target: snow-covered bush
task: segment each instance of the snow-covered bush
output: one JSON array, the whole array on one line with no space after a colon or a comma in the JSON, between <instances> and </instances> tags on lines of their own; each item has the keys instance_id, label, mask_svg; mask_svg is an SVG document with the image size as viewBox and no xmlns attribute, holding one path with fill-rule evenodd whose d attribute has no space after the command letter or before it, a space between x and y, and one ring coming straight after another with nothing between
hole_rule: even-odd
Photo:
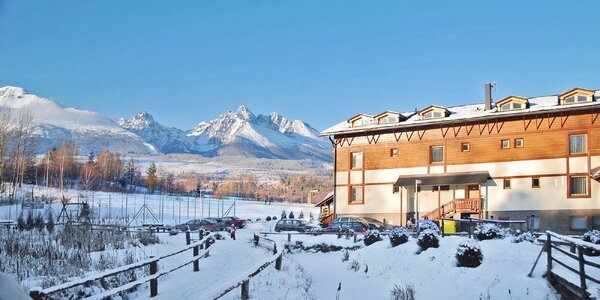
<instances>
[{"instance_id":1,"label":"snow-covered bush","mask_svg":"<svg viewBox=\"0 0 600 300\"><path fill-rule=\"evenodd\" d=\"M369 230L365 233L364 238L364 243L367 247L368 246L374 243L382 240L381 235L378 230Z\"/></svg>"},{"instance_id":2,"label":"snow-covered bush","mask_svg":"<svg viewBox=\"0 0 600 300\"><path fill-rule=\"evenodd\" d=\"M436 223L432 221L427 221L429 222L423 222L419 223L419 228L418 232L420 233L420 232L428 229L433 231L437 233L439 235L441 235L441 231L437 224Z\"/></svg>"},{"instance_id":3,"label":"snow-covered bush","mask_svg":"<svg viewBox=\"0 0 600 300\"><path fill-rule=\"evenodd\" d=\"M407 242L409 237L408 234L407 230L404 228L398 227L400 228L395 228L390 231L389 234L389 239L392 247L395 247L399 245L403 244Z\"/></svg>"},{"instance_id":4,"label":"snow-covered bush","mask_svg":"<svg viewBox=\"0 0 600 300\"><path fill-rule=\"evenodd\" d=\"M391 300L415 300L415 289L413 284L407 283L405 283L401 285L396 284L391 292Z\"/></svg>"},{"instance_id":5,"label":"snow-covered bush","mask_svg":"<svg viewBox=\"0 0 600 300\"><path fill-rule=\"evenodd\" d=\"M514 235L513 236L511 240L512 243L519 243L524 241L533 242L537 239L536 238L531 232L525 231L527 232L518 233Z\"/></svg>"},{"instance_id":6,"label":"snow-covered bush","mask_svg":"<svg viewBox=\"0 0 600 300\"><path fill-rule=\"evenodd\" d=\"M267 221L271 221L272 220L271 216L268 216L264 219Z\"/></svg>"},{"instance_id":7,"label":"snow-covered bush","mask_svg":"<svg viewBox=\"0 0 600 300\"><path fill-rule=\"evenodd\" d=\"M428 249L429 248L435 248L439 247L439 235L436 231L429 229L423 229L425 230L421 230L418 236L417 244L424 250Z\"/></svg>"},{"instance_id":8,"label":"snow-covered bush","mask_svg":"<svg viewBox=\"0 0 600 300\"><path fill-rule=\"evenodd\" d=\"M274 216L270 219L275 220L279 219L276 217L278 216Z\"/></svg>"},{"instance_id":9,"label":"snow-covered bush","mask_svg":"<svg viewBox=\"0 0 600 300\"><path fill-rule=\"evenodd\" d=\"M500 229L497 225L488 223L477 226L473 232L477 239L481 241L482 240L489 240L503 237L503 235Z\"/></svg>"},{"instance_id":10,"label":"snow-covered bush","mask_svg":"<svg viewBox=\"0 0 600 300\"><path fill-rule=\"evenodd\" d=\"M588 242L595 244L600 244L600 231L596 230L586 232L582 237L582 240ZM594 249L585 248L583 253L589 256L600 256L600 251L592 250Z\"/></svg>"},{"instance_id":11,"label":"snow-covered bush","mask_svg":"<svg viewBox=\"0 0 600 300\"><path fill-rule=\"evenodd\" d=\"M474 240L469 239L461 242L458 247L456 255L457 262L459 267L465 267L474 268L480 265L483 259L483 255L479 243Z\"/></svg>"},{"instance_id":12,"label":"snow-covered bush","mask_svg":"<svg viewBox=\"0 0 600 300\"><path fill-rule=\"evenodd\" d=\"M137 235L137 237L139 241L142 245L146 246L160 243L159 238L153 231L147 230L143 230L145 231L139 231Z\"/></svg>"}]
</instances>

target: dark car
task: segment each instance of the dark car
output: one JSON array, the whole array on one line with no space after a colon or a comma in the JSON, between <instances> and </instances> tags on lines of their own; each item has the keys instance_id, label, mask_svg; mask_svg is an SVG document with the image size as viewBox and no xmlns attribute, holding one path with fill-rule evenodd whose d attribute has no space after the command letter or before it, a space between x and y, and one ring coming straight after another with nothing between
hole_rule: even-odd
<instances>
[{"instance_id":1,"label":"dark car","mask_svg":"<svg viewBox=\"0 0 600 300\"><path fill-rule=\"evenodd\" d=\"M386 229L386 227L384 223L374 218L370 217L363 217L363 219L367 221L369 225L369 229L373 230L377 230L381 231Z\"/></svg>"},{"instance_id":2,"label":"dark car","mask_svg":"<svg viewBox=\"0 0 600 300\"><path fill-rule=\"evenodd\" d=\"M352 230L356 232L364 232L370 228L368 221L361 217L349 216L344 217L340 217L336 218L329 223L327 230L330 231L345 231Z\"/></svg>"},{"instance_id":3,"label":"dark car","mask_svg":"<svg viewBox=\"0 0 600 300\"><path fill-rule=\"evenodd\" d=\"M199 220L201 219L192 219L194 220L190 220L185 223L178 225L174 226L175 229L179 229L181 231L186 231L189 227L189 230L195 231L200 229L201 228L205 229L206 230L213 231L222 230L222 226L215 222L210 220L205 219Z\"/></svg>"},{"instance_id":4,"label":"dark car","mask_svg":"<svg viewBox=\"0 0 600 300\"><path fill-rule=\"evenodd\" d=\"M226 227L230 227L232 223L233 224L234 224L236 228L241 228L245 227L246 223L246 221L242 219L235 217L223 217L222 219Z\"/></svg>"},{"instance_id":5,"label":"dark car","mask_svg":"<svg viewBox=\"0 0 600 300\"><path fill-rule=\"evenodd\" d=\"M225 228L226 226L225 220L222 218L212 217L209 217L202 219L205 220L211 221L217 223L219 228L218 230L221 230Z\"/></svg>"},{"instance_id":6,"label":"dark car","mask_svg":"<svg viewBox=\"0 0 600 300\"><path fill-rule=\"evenodd\" d=\"M318 227L303 220L291 219L284 219L277 222L274 230L277 232L286 231L311 232L317 231Z\"/></svg>"}]
</instances>

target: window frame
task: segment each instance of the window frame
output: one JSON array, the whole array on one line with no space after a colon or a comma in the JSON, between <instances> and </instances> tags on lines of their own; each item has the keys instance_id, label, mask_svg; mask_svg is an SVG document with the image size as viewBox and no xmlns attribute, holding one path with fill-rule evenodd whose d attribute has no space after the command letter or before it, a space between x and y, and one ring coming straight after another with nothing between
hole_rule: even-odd
<instances>
[{"instance_id":1,"label":"window frame","mask_svg":"<svg viewBox=\"0 0 600 300\"><path fill-rule=\"evenodd\" d=\"M503 189L507 190L508 189L512 189L512 178L504 178L503 181ZM507 184L508 182L508 186Z\"/></svg>"},{"instance_id":2,"label":"window frame","mask_svg":"<svg viewBox=\"0 0 600 300\"><path fill-rule=\"evenodd\" d=\"M528 221L527 226L529 231L539 231L541 226L541 219L539 215L531 215L529 216L528 217ZM534 220L537 220L537 227L535 226L534 225Z\"/></svg>"},{"instance_id":3,"label":"window frame","mask_svg":"<svg viewBox=\"0 0 600 300\"><path fill-rule=\"evenodd\" d=\"M433 145L428 148L430 148L429 155L430 156L429 159L430 164L441 164L445 163L445 146L443 145ZM433 149L436 148L441 148L441 161L434 161L433 158L434 160Z\"/></svg>"},{"instance_id":4,"label":"window frame","mask_svg":"<svg viewBox=\"0 0 600 300\"><path fill-rule=\"evenodd\" d=\"M357 151L355 152L351 152L350 155L350 169L353 170L362 170L364 166L364 152L362 151ZM360 165L355 166L354 155L356 154L360 154Z\"/></svg>"},{"instance_id":5,"label":"window frame","mask_svg":"<svg viewBox=\"0 0 600 300\"><path fill-rule=\"evenodd\" d=\"M510 149L511 147L511 140L509 139L502 139L501 142L501 147L499 148L504 149ZM507 147L504 147L504 142L508 142Z\"/></svg>"},{"instance_id":6,"label":"window frame","mask_svg":"<svg viewBox=\"0 0 600 300\"><path fill-rule=\"evenodd\" d=\"M399 155L399 149L397 148L391 148L390 151L390 157L398 157Z\"/></svg>"},{"instance_id":7,"label":"window frame","mask_svg":"<svg viewBox=\"0 0 600 300\"><path fill-rule=\"evenodd\" d=\"M524 148L524 138L515 138L514 141L514 147L517 148ZM519 146L517 145L517 141L520 141L521 145Z\"/></svg>"},{"instance_id":8,"label":"window frame","mask_svg":"<svg viewBox=\"0 0 600 300\"><path fill-rule=\"evenodd\" d=\"M567 188L568 198L589 198L591 193L590 192L590 178L591 177L586 174L570 174L569 176L568 174ZM585 193L581 194L573 194L572 191L572 179L574 178L584 178L585 186Z\"/></svg>"},{"instance_id":9,"label":"window frame","mask_svg":"<svg viewBox=\"0 0 600 300\"><path fill-rule=\"evenodd\" d=\"M532 183L531 187L534 188L541 188L541 178L539 177L532 177ZM535 185L535 180L537 180L538 185Z\"/></svg>"},{"instance_id":10,"label":"window frame","mask_svg":"<svg viewBox=\"0 0 600 300\"><path fill-rule=\"evenodd\" d=\"M348 205L360 205L364 204L364 186L362 185L350 185L352 186L349 186ZM360 198L361 196L360 202L356 201L353 200L353 196L354 194L352 190L360 188Z\"/></svg>"},{"instance_id":11,"label":"window frame","mask_svg":"<svg viewBox=\"0 0 600 300\"><path fill-rule=\"evenodd\" d=\"M569 216L569 227L571 231L587 231L589 227L588 217L586 216ZM575 219L576 218L583 218L585 222L585 227L583 228L574 228L573 225L573 219Z\"/></svg>"},{"instance_id":12,"label":"window frame","mask_svg":"<svg viewBox=\"0 0 600 300\"><path fill-rule=\"evenodd\" d=\"M461 152L470 152L470 143L468 142L463 142L465 143L461 143ZM464 145L465 146L467 146L465 151Z\"/></svg>"},{"instance_id":13,"label":"window frame","mask_svg":"<svg viewBox=\"0 0 600 300\"><path fill-rule=\"evenodd\" d=\"M588 142L587 133L573 133L568 135L568 152L570 156L579 156L586 155L588 152ZM584 139L583 152L572 152L571 142L571 138L573 137L577 137L581 135Z\"/></svg>"}]
</instances>

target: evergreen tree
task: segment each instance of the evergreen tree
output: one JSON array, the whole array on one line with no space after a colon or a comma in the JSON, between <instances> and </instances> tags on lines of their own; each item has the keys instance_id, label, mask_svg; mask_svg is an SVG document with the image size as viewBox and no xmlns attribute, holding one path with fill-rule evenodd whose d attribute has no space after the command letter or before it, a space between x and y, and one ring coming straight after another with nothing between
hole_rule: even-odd
<instances>
[{"instance_id":1,"label":"evergreen tree","mask_svg":"<svg viewBox=\"0 0 600 300\"><path fill-rule=\"evenodd\" d=\"M93 152L94 151L90 151L89 156L88 154L88 159L87 163L90 164L94 164L95 156Z\"/></svg>"},{"instance_id":2,"label":"evergreen tree","mask_svg":"<svg viewBox=\"0 0 600 300\"><path fill-rule=\"evenodd\" d=\"M44 227L44 219L42 214L38 212L34 220L34 227L40 231L42 231Z\"/></svg>"},{"instance_id":3,"label":"evergreen tree","mask_svg":"<svg viewBox=\"0 0 600 300\"><path fill-rule=\"evenodd\" d=\"M30 230L34 228L34 220L33 211L31 208L28 213L27 219L25 227L26 230Z\"/></svg>"},{"instance_id":4,"label":"evergreen tree","mask_svg":"<svg viewBox=\"0 0 600 300\"><path fill-rule=\"evenodd\" d=\"M55 223L52 210L50 210L48 215L48 219L47 222L46 227L49 233L52 233L54 229L55 225Z\"/></svg>"},{"instance_id":5,"label":"evergreen tree","mask_svg":"<svg viewBox=\"0 0 600 300\"><path fill-rule=\"evenodd\" d=\"M26 228L26 225L24 217L22 210L21 212L17 219L17 228L22 231L23 230Z\"/></svg>"}]
</instances>

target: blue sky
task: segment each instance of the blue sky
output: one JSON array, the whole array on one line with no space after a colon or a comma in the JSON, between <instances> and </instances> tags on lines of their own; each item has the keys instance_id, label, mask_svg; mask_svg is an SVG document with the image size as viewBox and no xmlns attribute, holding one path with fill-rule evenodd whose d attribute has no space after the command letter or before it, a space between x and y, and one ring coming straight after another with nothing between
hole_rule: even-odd
<instances>
[{"instance_id":1,"label":"blue sky","mask_svg":"<svg viewBox=\"0 0 600 300\"><path fill-rule=\"evenodd\" d=\"M557 94L576 86L600 90L600 22L598 16L600 1L224 1L0 1L0 85L16 85L42 96L57 100L64 105L95 111L114 118L129 116L141 111L149 111L159 122L184 129L244 104L257 114L276 111L290 118L302 119L321 130L358 113L376 114L384 110L408 111L434 104L449 106L483 101L483 84L487 81L497 82L496 100L508 95L531 96Z\"/></svg>"}]
</instances>

